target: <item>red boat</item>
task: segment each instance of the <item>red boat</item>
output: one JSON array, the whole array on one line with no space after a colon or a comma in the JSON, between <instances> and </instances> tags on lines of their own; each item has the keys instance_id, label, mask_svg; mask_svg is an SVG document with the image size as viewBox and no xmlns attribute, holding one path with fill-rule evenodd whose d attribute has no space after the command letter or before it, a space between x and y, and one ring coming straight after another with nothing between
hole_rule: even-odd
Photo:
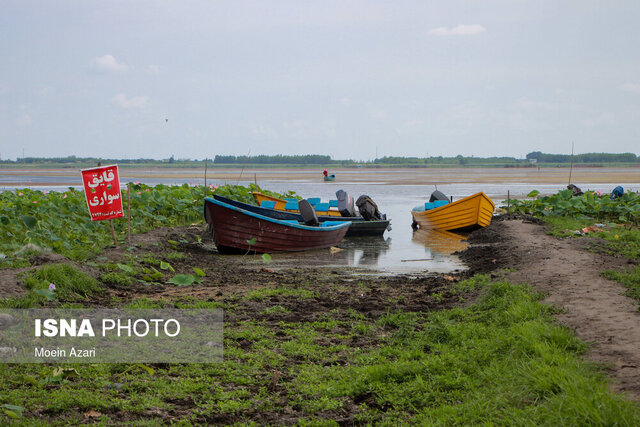
<instances>
[{"instance_id":1,"label":"red boat","mask_svg":"<svg viewBox=\"0 0 640 427\"><path fill-rule=\"evenodd\" d=\"M204 216L211 229L217 249L221 253L236 253L250 251L260 253L299 251L331 247L342 241L351 223L347 222L325 222L318 226L309 226L294 220L279 220L248 211L208 197L204 200Z\"/></svg>"}]
</instances>

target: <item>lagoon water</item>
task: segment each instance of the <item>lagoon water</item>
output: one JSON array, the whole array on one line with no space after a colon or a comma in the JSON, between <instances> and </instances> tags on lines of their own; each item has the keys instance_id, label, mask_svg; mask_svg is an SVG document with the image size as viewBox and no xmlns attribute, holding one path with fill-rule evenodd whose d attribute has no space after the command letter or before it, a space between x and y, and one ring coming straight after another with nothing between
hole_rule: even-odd
<instances>
[{"instance_id":1,"label":"lagoon water","mask_svg":"<svg viewBox=\"0 0 640 427\"><path fill-rule=\"evenodd\" d=\"M348 238L340 245L342 252L317 251L305 253L273 255L273 263L277 266L294 265L301 262L306 265L341 266L356 267L365 270L373 270L379 274L422 273L428 272L443 273L465 269L465 266L453 252L466 249L465 235L458 235L451 233L425 232L414 232L411 227L411 208L427 201L435 186L423 185L391 185L382 183L361 183L272 181L259 183L262 188L278 192L294 191L304 197L321 197L324 201L334 198L336 190L343 189L356 199L359 195L366 194L376 202L381 212L385 213L392 221L392 230L385 233L383 238ZM482 191L492 198L497 207L502 205L508 191L514 197L524 197L533 189L546 193L554 193L564 188L563 184L526 184L522 183L496 184L465 183L459 184L438 185L438 189L449 196L453 196L454 200ZM608 184L594 184L582 188L610 192Z\"/></svg>"},{"instance_id":2,"label":"lagoon water","mask_svg":"<svg viewBox=\"0 0 640 427\"><path fill-rule=\"evenodd\" d=\"M465 269L464 264L452 253L465 248L464 236L447 233L414 232L411 227L411 209L427 200L435 185L416 185L382 182L363 182L359 180L348 182L325 182L318 179L317 173L309 174L305 171L295 171L297 176L293 179L278 179L277 174L292 174L292 170L273 170L272 179L257 182L262 188L278 192L294 191L304 197L320 197L325 201L335 198L336 190L343 189L355 198L363 194L370 196L378 205L379 209L392 220L392 230L386 232L382 238L349 238L340 244L341 251L331 251L327 250L288 254L273 254L271 266L275 268L304 265L339 267L343 266L354 267L359 271L380 274L447 272ZM454 171L442 170L443 175L450 175L441 181L452 183L438 185L438 189L455 200L483 190L499 207L506 198L508 192L513 197L524 197L535 188L543 194L551 194L566 187L565 183L506 182L483 182L466 179L454 180L451 176ZM65 174L24 174L24 170L14 174L6 170L0 176L0 191L28 187L52 191L64 191L70 186L81 188L80 175L72 175L73 171ZM168 185L190 183L197 185L200 181L180 176L172 176L171 170L162 171L163 177L136 176L136 170L128 169L126 178L121 178L121 183L140 181L150 185L164 184ZM580 188L608 193L616 185L608 183L580 183ZM252 181L229 179L210 179L206 184L248 184ZM621 183L625 188L637 190L638 184ZM261 257L248 257L250 262L261 262ZM407 177L411 177L412 170L406 170ZM253 173L247 173L244 177L253 177Z\"/></svg>"}]
</instances>

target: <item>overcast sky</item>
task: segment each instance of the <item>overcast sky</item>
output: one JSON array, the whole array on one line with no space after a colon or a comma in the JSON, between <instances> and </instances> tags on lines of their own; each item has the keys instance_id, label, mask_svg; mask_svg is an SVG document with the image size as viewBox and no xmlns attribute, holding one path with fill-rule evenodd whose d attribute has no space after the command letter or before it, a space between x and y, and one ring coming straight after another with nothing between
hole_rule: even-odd
<instances>
[{"instance_id":1,"label":"overcast sky","mask_svg":"<svg viewBox=\"0 0 640 427\"><path fill-rule=\"evenodd\" d=\"M102 0L14 1L0 0L0 155L3 159L27 156L91 156L137 158L210 158L218 154L328 154L335 158L372 159L377 156L503 155L520 157L531 151L570 153L572 140L578 152L640 152L640 3L636 1L480 0L458 1L278 1Z\"/></svg>"}]
</instances>

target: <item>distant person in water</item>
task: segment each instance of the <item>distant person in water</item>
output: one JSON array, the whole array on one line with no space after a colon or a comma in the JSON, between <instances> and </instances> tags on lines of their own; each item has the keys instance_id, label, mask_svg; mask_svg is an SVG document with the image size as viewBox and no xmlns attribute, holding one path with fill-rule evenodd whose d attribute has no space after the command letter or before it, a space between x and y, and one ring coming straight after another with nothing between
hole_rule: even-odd
<instances>
[{"instance_id":1,"label":"distant person in water","mask_svg":"<svg viewBox=\"0 0 640 427\"><path fill-rule=\"evenodd\" d=\"M584 194L580 188L573 184L569 184L567 187L567 189L572 190L573 194L573 196L580 196Z\"/></svg>"},{"instance_id":2,"label":"distant person in water","mask_svg":"<svg viewBox=\"0 0 640 427\"><path fill-rule=\"evenodd\" d=\"M323 176L327 177L328 175L328 171L326 170L323 171Z\"/></svg>"},{"instance_id":3,"label":"distant person in water","mask_svg":"<svg viewBox=\"0 0 640 427\"><path fill-rule=\"evenodd\" d=\"M622 186L618 186L614 188L610 196L610 200L613 200L623 196L624 194L624 190Z\"/></svg>"}]
</instances>

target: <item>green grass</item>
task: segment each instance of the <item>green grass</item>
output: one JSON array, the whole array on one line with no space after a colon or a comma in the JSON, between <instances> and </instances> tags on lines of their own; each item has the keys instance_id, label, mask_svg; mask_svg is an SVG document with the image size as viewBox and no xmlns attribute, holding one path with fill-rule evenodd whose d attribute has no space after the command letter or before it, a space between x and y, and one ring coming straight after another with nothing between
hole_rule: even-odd
<instances>
[{"instance_id":1,"label":"green grass","mask_svg":"<svg viewBox=\"0 0 640 427\"><path fill-rule=\"evenodd\" d=\"M575 237L580 236L580 229L591 226L597 222L595 219L587 217L574 218L574 217L550 215L544 218L544 220L551 228L549 233L557 237Z\"/></svg>"},{"instance_id":2,"label":"green grass","mask_svg":"<svg viewBox=\"0 0 640 427\"><path fill-rule=\"evenodd\" d=\"M170 252L165 255L166 259L171 261L172 260L178 260L185 259L186 257L185 253L173 251L175 252Z\"/></svg>"},{"instance_id":3,"label":"green grass","mask_svg":"<svg viewBox=\"0 0 640 427\"><path fill-rule=\"evenodd\" d=\"M297 288L281 287L276 288L262 288L249 292L246 296L247 299L255 301L262 301L267 298L273 296L292 296L304 299L311 299L316 297L318 295L314 292L306 289Z\"/></svg>"},{"instance_id":4,"label":"green grass","mask_svg":"<svg viewBox=\"0 0 640 427\"><path fill-rule=\"evenodd\" d=\"M25 286L29 289L33 290L38 289L47 289L51 283L55 284L57 297L63 300L80 299L84 299L103 291L102 287L95 279L67 264L49 264L39 269L29 272L24 279Z\"/></svg>"},{"instance_id":5,"label":"green grass","mask_svg":"<svg viewBox=\"0 0 640 427\"><path fill-rule=\"evenodd\" d=\"M380 317L369 317L355 310L337 308L307 322L268 322L259 318L225 321L225 361L215 364L163 365L148 367L137 365L74 365L75 372L56 375L55 367L42 365L3 365L0 371L0 403L25 407L21 423L36 424L46 421L82 423L84 411L94 410L103 414L98 421L110 424L126 423L148 425L169 421L162 414L174 414L173 422L211 424L256 422L260 424L286 417L303 425L331 425L334 418L354 415L345 423L448 425L639 425L639 406L610 391L605 376L581 358L586 348L568 329L556 325L552 312L528 286L490 281L489 276L479 276L458 285L458 292L480 288L482 298L471 306L438 312L405 312L391 309ZM252 304L274 294L300 297L303 290L282 287L253 295ZM127 306L140 308L165 307L179 303L138 299ZM213 302L190 299L182 301L183 307L205 306ZM286 314L277 304L266 310ZM8 421L0 410L0 423Z\"/></svg>"},{"instance_id":6,"label":"green grass","mask_svg":"<svg viewBox=\"0 0 640 427\"><path fill-rule=\"evenodd\" d=\"M635 259L640 258L640 231L637 227L625 226L615 226L610 228L610 230L598 233L597 236L607 241L608 245L612 252L620 254L628 258Z\"/></svg>"},{"instance_id":7,"label":"green grass","mask_svg":"<svg viewBox=\"0 0 640 427\"><path fill-rule=\"evenodd\" d=\"M635 268L624 272L619 271L609 270L603 272L603 276L607 279L617 281L623 284L627 289L626 295L640 302L640 266L636 266Z\"/></svg>"},{"instance_id":8,"label":"green grass","mask_svg":"<svg viewBox=\"0 0 640 427\"><path fill-rule=\"evenodd\" d=\"M379 321L393 332L381 348L356 354L347 367L308 365L298 371L295 382L298 395L297 403L310 413L340 407L346 396L356 401L365 399L369 407L360 413L358 420L368 422L389 421L396 418L411 422L441 425L495 423L499 424L564 425L605 424L631 425L638 422L637 407L608 391L604 377L579 359L585 348L567 329L551 325L551 310L538 302L539 297L524 286L517 286L506 283L488 283L487 278L480 278L488 288L488 295L478 304L466 309L457 309L430 315L401 313L387 316Z\"/></svg>"},{"instance_id":9,"label":"green grass","mask_svg":"<svg viewBox=\"0 0 640 427\"><path fill-rule=\"evenodd\" d=\"M637 226L605 223L603 228L596 232L588 233L588 237L595 237L605 240L610 253L615 254L619 254L632 259L640 258L640 230ZM544 218L546 224L550 225L550 234L559 237L580 237L582 228L593 226L597 222L595 219L586 217L576 218L561 216L548 216Z\"/></svg>"},{"instance_id":10,"label":"green grass","mask_svg":"<svg viewBox=\"0 0 640 427\"><path fill-rule=\"evenodd\" d=\"M103 283L110 284L114 284L124 286L133 284L133 279L131 277L124 274L113 272L109 272L101 275L100 279Z\"/></svg>"},{"instance_id":11,"label":"green grass","mask_svg":"<svg viewBox=\"0 0 640 427\"><path fill-rule=\"evenodd\" d=\"M71 303L83 300L102 293L104 289L99 282L86 274L67 264L49 264L25 273L21 277L27 291L24 295L14 298L0 299L0 308L35 308L41 306L51 300L50 305L62 304L67 306ZM54 283L55 289L54 293L49 293L49 285ZM45 297L48 293L50 298Z\"/></svg>"}]
</instances>

